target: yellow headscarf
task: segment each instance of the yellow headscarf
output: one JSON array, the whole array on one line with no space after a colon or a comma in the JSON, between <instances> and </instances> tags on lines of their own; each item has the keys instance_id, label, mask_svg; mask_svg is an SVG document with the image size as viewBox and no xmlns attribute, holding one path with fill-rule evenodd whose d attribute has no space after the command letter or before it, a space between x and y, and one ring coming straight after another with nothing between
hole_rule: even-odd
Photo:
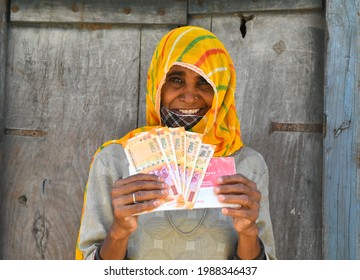
<instances>
[{"instance_id":1,"label":"yellow headscarf","mask_svg":"<svg viewBox=\"0 0 360 280\"><path fill-rule=\"evenodd\" d=\"M147 126L136 129L130 132L122 138L118 140L114 140L104 143L97 151L94 156L105 147L111 144L121 144L126 140L132 137L139 132L148 130L161 125L160 111L161 97L161 89L165 81L167 73L173 65L178 65L189 68L202 76L212 85L214 92L212 107L196 125L191 130L191 131L203 134L203 143L216 145L214 156L228 156L232 154L243 146L240 131L240 123L237 116L234 96L236 84L236 74L232 60L228 52L220 40L212 33L200 27L194 26L186 26L174 29L164 36L159 43L152 58L147 77L146 112L146 122ZM77 248L76 253L76 259L83 259L82 253ZM84 201L84 206L86 201L86 192L85 190Z\"/></svg>"},{"instance_id":2,"label":"yellow headscarf","mask_svg":"<svg viewBox=\"0 0 360 280\"><path fill-rule=\"evenodd\" d=\"M110 144L117 143L121 144L126 140L132 137L139 132L148 130L156 126L161 126L160 110L161 96L161 89L165 81L167 73L173 65L179 65L190 69L198 73L202 76L212 85L214 92L214 97L212 107L199 122L190 131L204 134L203 139L204 143L216 145L214 156L227 156L232 154L243 146L240 130L240 123L237 116L234 96L236 84L236 74L232 60L228 52L222 43L213 33L200 27L194 26L186 26L174 29L164 36L159 43L152 58L147 77L146 112L146 122L147 126L133 130L121 139L108 142L99 148L101 149Z\"/></svg>"}]
</instances>

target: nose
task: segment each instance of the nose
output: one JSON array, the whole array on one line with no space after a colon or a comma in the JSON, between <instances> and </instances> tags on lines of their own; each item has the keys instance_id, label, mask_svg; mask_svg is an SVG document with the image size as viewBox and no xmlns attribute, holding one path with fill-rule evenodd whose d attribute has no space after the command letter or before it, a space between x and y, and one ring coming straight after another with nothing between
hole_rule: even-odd
<instances>
[{"instance_id":1,"label":"nose","mask_svg":"<svg viewBox=\"0 0 360 280\"><path fill-rule=\"evenodd\" d=\"M184 86L183 91L180 96L180 100L186 103L190 103L189 104L196 102L199 98L199 94L197 93L197 89L193 86L189 85L185 85L187 86Z\"/></svg>"}]
</instances>

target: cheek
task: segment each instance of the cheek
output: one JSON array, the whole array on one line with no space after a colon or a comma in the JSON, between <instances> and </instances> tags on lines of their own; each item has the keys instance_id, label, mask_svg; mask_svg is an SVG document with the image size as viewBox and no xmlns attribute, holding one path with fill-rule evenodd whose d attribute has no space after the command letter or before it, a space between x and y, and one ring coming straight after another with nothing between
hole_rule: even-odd
<instances>
[{"instance_id":1,"label":"cheek","mask_svg":"<svg viewBox=\"0 0 360 280\"><path fill-rule=\"evenodd\" d=\"M161 100L160 100L162 105L168 108L169 108L171 103L177 98L178 94L176 90L172 87L165 84L164 84L161 91Z\"/></svg>"},{"instance_id":2,"label":"cheek","mask_svg":"<svg viewBox=\"0 0 360 280\"><path fill-rule=\"evenodd\" d=\"M169 99L167 94L166 93L166 88L164 88L164 85L161 91L161 100L160 100L162 105L168 108L169 106L169 102L168 98Z\"/></svg>"}]
</instances>

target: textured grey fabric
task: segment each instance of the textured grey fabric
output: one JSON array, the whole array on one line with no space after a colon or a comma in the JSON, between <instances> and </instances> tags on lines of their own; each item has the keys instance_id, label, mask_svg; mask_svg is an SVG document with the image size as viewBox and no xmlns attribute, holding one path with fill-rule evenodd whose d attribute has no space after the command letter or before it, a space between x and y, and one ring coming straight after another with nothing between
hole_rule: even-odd
<instances>
[{"instance_id":1,"label":"textured grey fabric","mask_svg":"<svg viewBox=\"0 0 360 280\"><path fill-rule=\"evenodd\" d=\"M234 259L237 240L237 234L233 228L232 219L223 215L219 208L208 209L206 217L199 229L189 236L180 235L174 230L164 212L160 211L140 215L138 221L139 225L137 230L128 241L127 259ZM98 153L94 160L88 179L87 196L80 232L80 239L79 248L83 253L86 259L93 259L97 246L105 239L106 233L113 220L110 192L114 182L119 178L123 178L129 176L129 167L122 145L113 144L106 147ZM268 169L262 156L248 147L244 147L234 155L237 172L255 182L262 195L260 214L257 222L259 229L259 237L264 245L267 259L275 259L275 247L272 226L269 211L268 188ZM169 211L173 222L181 230L185 232L191 230L197 226L203 213L203 209L195 210L181 210Z\"/></svg>"}]
</instances>

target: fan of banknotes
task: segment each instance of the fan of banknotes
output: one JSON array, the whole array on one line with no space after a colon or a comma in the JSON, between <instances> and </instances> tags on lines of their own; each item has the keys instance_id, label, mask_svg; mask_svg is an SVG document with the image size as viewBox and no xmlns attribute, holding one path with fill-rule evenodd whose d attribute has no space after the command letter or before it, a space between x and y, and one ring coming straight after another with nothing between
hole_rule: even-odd
<instances>
[{"instance_id":1,"label":"fan of banknotes","mask_svg":"<svg viewBox=\"0 0 360 280\"><path fill-rule=\"evenodd\" d=\"M172 128L166 127L159 127L148 131L140 133L126 141L123 146L129 163L131 174L142 173L155 174L163 178L165 183L170 187L170 193L159 210L191 209L195 208L216 207L222 207L225 205L217 201L212 190L207 187L214 187L215 183L214 181L218 176L235 173L234 158L213 158L215 147L214 145L206 144L202 142L203 134L185 131L183 127ZM203 192L203 197L198 195Z\"/></svg>"}]
</instances>

